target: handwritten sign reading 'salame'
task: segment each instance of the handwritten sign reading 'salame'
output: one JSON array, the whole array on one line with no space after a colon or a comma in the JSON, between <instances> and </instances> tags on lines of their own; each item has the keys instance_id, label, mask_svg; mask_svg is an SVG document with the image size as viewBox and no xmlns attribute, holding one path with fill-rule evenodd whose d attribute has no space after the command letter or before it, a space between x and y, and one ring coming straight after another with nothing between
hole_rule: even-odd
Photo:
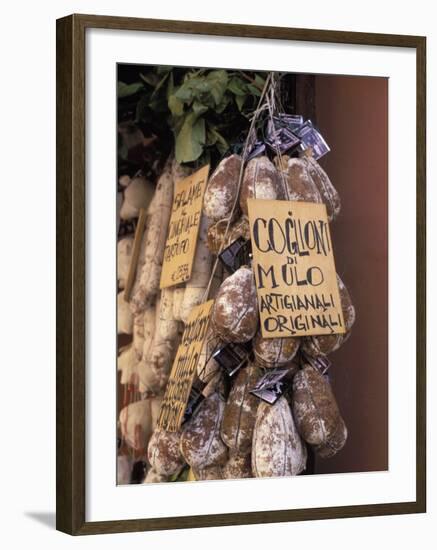
<instances>
[{"instance_id":1,"label":"handwritten sign reading 'salame'","mask_svg":"<svg viewBox=\"0 0 437 550\"><path fill-rule=\"evenodd\" d=\"M160 289L190 280L200 225L203 199L209 171L209 164L177 184L175 189L168 234L164 254L160 283Z\"/></svg>"},{"instance_id":2,"label":"handwritten sign reading 'salame'","mask_svg":"<svg viewBox=\"0 0 437 550\"><path fill-rule=\"evenodd\" d=\"M213 299L194 308L190 315L174 360L171 372L162 403L158 420L158 428L173 432L179 430L184 416L202 348L206 337L213 301Z\"/></svg>"},{"instance_id":3,"label":"handwritten sign reading 'salame'","mask_svg":"<svg viewBox=\"0 0 437 550\"><path fill-rule=\"evenodd\" d=\"M249 199L248 204L253 256L253 266L257 289L262 335L267 338L344 333L345 329L339 293L328 221L325 205L305 202L263 200Z\"/></svg>"}]
</instances>

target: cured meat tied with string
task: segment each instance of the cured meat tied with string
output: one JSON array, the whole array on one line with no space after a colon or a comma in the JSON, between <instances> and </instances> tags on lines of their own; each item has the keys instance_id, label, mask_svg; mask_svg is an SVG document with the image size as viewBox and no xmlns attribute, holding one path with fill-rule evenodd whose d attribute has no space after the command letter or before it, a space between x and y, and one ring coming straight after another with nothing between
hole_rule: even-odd
<instances>
[{"instance_id":1,"label":"cured meat tied with string","mask_svg":"<svg viewBox=\"0 0 437 550\"><path fill-rule=\"evenodd\" d=\"M130 174L121 174L117 189L121 196L117 250L118 272L118 439L119 483L167 483L176 481L294 476L313 473L314 456L321 461L342 451L347 439L347 419L343 418L330 381L330 373L335 370L335 353L350 338L356 313L344 280L348 274L337 275L337 281L345 327L345 333L275 337L266 337L262 330L249 224L248 200L301 202L325 205L330 225L342 214L339 193L318 161L331 150L316 124L299 113L288 112L282 101L283 74L272 72L249 76L255 89L252 106L244 121L234 114L243 130L235 142L224 145L219 129L206 118L211 151L207 146L196 160L184 160L178 140L148 170L138 168ZM174 198L181 182L207 164L211 165L204 195L190 280L162 289L159 284ZM178 381L175 362L193 311L209 301L213 301L200 353L195 354L195 367L189 377L179 378L188 385L184 410L177 428L162 425L163 407L168 405L169 380ZM229 82L236 77L233 71L224 71ZM158 135L151 143L157 149L162 138ZM249 83L246 77L236 73L239 81Z\"/></svg>"}]
</instances>

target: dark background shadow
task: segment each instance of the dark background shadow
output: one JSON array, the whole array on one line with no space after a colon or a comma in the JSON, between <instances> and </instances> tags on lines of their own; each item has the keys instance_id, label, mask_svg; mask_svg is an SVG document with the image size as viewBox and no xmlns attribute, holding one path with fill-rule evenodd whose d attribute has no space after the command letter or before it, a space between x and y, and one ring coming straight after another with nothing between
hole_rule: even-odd
<instances>
[{"instance_id":1,"label":"dark background shadow","mask_svg":"<svg viewBox=\"0 0 437 550\"><path fill-rule=\"evenodd\" d=\"M381 471L388 469L388 78L316 75L315 80L316 116L317 124L332 150L321 161L341 197L342 209L338 218L331 226L332 236L337 270L350 292L358 316L350 338L340 349L329 356L332 363L330 371L334 391L349 432L348 440L344 448L332 459L316 459L316 473L327 473Z\"/></svg>"}]
</instances>

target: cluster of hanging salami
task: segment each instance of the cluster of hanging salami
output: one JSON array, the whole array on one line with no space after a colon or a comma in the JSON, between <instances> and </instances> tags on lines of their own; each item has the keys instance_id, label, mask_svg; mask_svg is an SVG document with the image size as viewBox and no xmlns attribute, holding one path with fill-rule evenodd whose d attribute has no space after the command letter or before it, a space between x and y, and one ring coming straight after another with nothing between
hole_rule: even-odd
<instances>
[{"instance_id":1,"label":"cluster of hanging salami","mask_svg":"<svg viewBox=\"0 0 437 550\"><path fill-rule=\"evenodd\" d=\"M346 341L355 319L355 310L343 281L337 276L346 333L304 337L264 338L261 333L256 289L250 254L250 236L247 203L248 198L325 203L329 220L333 221L340 212L340 198L326 173L311 155L300 152L300 156L258 156L244 163L241 157L234 154L223 159L210 177L204 196L202 218L191 277L187 283L159 290L159 281L175 185L189 173L173 161L168 161L151 197L144 194L141 206L147 213L133 288L128 301L120 294L118 305L119 332L132 334L132 343L120 353L118 364L122 383L136 398L122 409L119 418L120 437L123 445L135 451L135 458L144 461L144 482L161 482L173 480L190 468L192 480L293 476L305 471L309 452L326 459L342 449L347 439L347 430L325 371L327 355L336 350ZM193 385L199 397L177 432L170 432L157 427L158 412L184 326L192 309L207 299L214 299L208 332ZM124 288L133 246L131 237L125 237L118 242L118 281L120 290ZM124 458L119 469L119 482L128 477ZM238 243L237 254L229 253L234 243ZM122 211L129 210L123 203Z\"/></svg>"}]
</instances>

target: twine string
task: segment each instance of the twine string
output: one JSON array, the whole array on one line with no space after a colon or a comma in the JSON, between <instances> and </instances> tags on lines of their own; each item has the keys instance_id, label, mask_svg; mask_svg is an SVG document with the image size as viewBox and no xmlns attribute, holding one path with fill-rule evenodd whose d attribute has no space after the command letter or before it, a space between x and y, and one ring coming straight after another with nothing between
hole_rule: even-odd
<instances>
[{"instance_id":1,"label":"twine string","mask_svg":"<svg viewBox=\"0 0 437 550\"><path fill-rule=\"evenodd\" d=\"M201 304L205 301L209 294L212 282L220 260L219 257L224 248L224 246L236 208L238 203L240 190L244 172L247 156L249 141L253 134L255 128L255 124L258 119L260 114L264 109L265 97L269 86L272 80L272 73L269 73L266 79L257 107L254 111L248 133L245 141L242 155L242 159L237 186L237 190L235 196L230 215L226 226L225 233L215 260L213 266L209 281L202 297Z\"/></svg>"}]
</instances>

